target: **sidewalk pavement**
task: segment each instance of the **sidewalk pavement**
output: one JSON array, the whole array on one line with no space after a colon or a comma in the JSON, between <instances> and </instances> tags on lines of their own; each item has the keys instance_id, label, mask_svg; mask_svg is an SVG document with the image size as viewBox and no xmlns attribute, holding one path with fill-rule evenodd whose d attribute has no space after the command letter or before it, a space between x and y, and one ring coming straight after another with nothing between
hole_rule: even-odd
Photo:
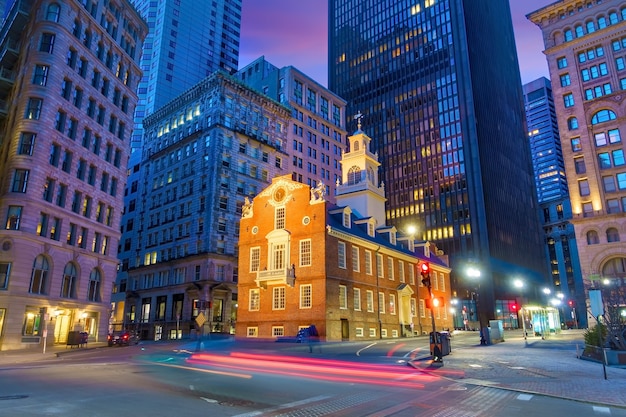
<instances>
[{"instance_id":1,"label":"sidewalk pavement","mask_svg":"<svg viewBox=\"0 0 626 417\"><path fill-rule=\"evenodd\" d=\"M526 340L519 334L505 333L505 342L486 346L476 345L464 348L456 348L454 336L451 341L452 353L443 357L443 364L431 362L430 357L413 359L410 364L417 369L464 384L476 385L509 390L525 393L551 396L596 404L615 406L626 408L626 367L606 367L606 380L602 364L578 358L584 347L583 330L566 330L557 335L552 335L545 340L538 337L530 337ZM0 366L23 363L33 363L41 361L55 361L64 356L91 349L107 346L106 342L90 343L82 348L59 346L47 347L45 355L41 349L25 351L0 351ZM178 342L153 342L162 345L171 343L173 349L182 345ZM187 339L183 344L190 344Z\"/></svg>"},{"instance_id":2,"label":"sidewalk pavement","mask_svg":"<svg viewBox=\"0 0 626 417\"><path fill-rule=\"evenodd\" d=\"M544 340L539 337L530 337L526 340L519 334L515 335L505 332L505 342L486 346L477 345L472 347L455 349L453 336L451 354L443 357L443 365L432 362L429 358L412 360L411 365L418 369L462 383L510 390L524 393L550 396L592 403L622 407L626 408L626 367L604 367L601 363L580 359L584 345L583 330L565 330ZM606 380L603 374L606 368Z\"/></svg>"}]
</instances>

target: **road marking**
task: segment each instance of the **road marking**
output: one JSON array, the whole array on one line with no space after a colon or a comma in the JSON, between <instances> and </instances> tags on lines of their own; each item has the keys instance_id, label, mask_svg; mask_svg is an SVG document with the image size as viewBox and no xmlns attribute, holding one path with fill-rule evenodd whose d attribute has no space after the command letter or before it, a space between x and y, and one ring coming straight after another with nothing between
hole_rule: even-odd
<instances>
[{"instance_id":1,"label":"road marking","mask_svg":"<svg viewBox=\"0 0 626 417\"><path fill-rule=\"evenodd\" d=\"M360 349L356 352L356 356L360 356L360 353L365 350L370 348L371 347L376 345L377 344L376 342L368 345L361 349Z\"/></svg>"},{"instance_id":2,"label":"road marking","mask_svg":"<svg viewBox=\"0 0 626 417\"><path fill-rule=\"evenodd\" d=\"M533 397L533 395L527 394L519 394L517 397L518 400L526 401L530 401Z\"/></svg>"},{"instance_id":3,"label":"road marking","mask_svg":"<svg viewBox=\"0 0 626 417\"><path fill-rule=\"evenodd\" d=\"M606 414L610 415L611 413L610 409L607 407L593 406L593 410L595 413L599 413Z\"/></svg>"},{"instance_id":4,"label":"road marking","mask_svg":"<svg viewBox=\"0 0 626 417\"><path fill-rule=\"evenodd\" d=\"M469 364L470 367L477 368L482 368L482 366L478 364Z\"/></svg>"},{"instance_id":5,"label":"road marking","mask_svg":"<svg viewBox=\"0 0 626 417\"><path fill-rule=\"evenodd\" d=\"M221 375L230 376L241 378L250 379L253 377L248 374L244 374L229 372L209 370L208 369L196 368L186 366L169 364L161 363L154 363L160 366L177 368L199 372L215 374Z\"/></svg>"},{"instance_id":6,"label":"road marking","mask_svg":"<svg viewBox=\"0 0 626 417\"><path fill-rule=\"evenodd\" d=\"M216 400L204 397L201 397L199 398L209 403L218 403L218 401Z\"/></svg>"},{"instance_id":7,"label":"road marking","mask_svg":"<svg viewBox=\"0 0 626 417\"><path fill-rule=\"evenodd\" d=\"M319 396L313 397L299 401L283 404L279 406L264 410L260 411L255 411L234 416L232 417L252 417L285 409L297 407L311 403L325 400L333 397L329 395L321 395Z\"/></svg>"}]
</instances>

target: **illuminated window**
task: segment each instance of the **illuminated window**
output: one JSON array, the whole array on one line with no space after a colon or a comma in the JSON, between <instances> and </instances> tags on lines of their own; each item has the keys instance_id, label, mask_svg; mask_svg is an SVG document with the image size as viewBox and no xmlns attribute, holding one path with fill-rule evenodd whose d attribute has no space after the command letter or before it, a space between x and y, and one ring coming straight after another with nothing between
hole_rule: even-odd
<instances>
[{"instance_id":1,"label":"illuminated window","mask_svg":"<svg viewBox=\"0 0 626 417\"><path fill-rule=\"evenodd\" d=\"M342 309L346 309L348 308L347 303L347 287L343 285L339 285L339 308Z\"/></svg>"},{"instance_id":2,"label":"illuminated window","mask_svg":"<svg viewBox=\"0 0 626 417\"><path fill-rule=\"evenodd\" d=\"M251 289L249 293L249 311L258 311L260 308L260 289Z\"/></svg>"}]
</instances>

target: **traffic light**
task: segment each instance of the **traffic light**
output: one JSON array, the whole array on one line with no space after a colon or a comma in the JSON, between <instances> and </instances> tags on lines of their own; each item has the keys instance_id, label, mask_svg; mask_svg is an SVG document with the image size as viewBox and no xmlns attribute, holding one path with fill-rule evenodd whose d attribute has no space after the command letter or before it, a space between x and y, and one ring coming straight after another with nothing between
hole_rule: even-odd
<instances>
[{"instance_id":1,"label":"traffic light","mask_svg":"<svg viewBox=\"0 0 626 417\"><path fill-rule=\"evenodd\" d=\"M517 306L516 304L512 304L511 306L511 310L514 312L518 311L517 310Z\"/></svg>"},{"instance_id":2,"label":"traffic light","mask_svg":"<svg viewBox=\"0 0 626 417\"><path fill-rule=\"evenodd\" d=\"M575 306L575 301L573 300L569 300L568 303L569 307L572 308Z\"/></svg>"},{"instance_id":3,"label":"traffic light","mask_svg":"<svg viewBox=\"0 0 626 417\"><path fill-rule=\"evenodd\" d=\"M430 288L431 284L430 277L430 270L429 263L425 262L423 262L420 266L420 273L422 277L422 284L427 287Z\"/></svg>"},{"instance_id":4,"label":"traffic light","mask_svg":"<svg viewBox=\"0 0 626 417\"><path fill-rule=\"evenodd\" d=\"M425 307L428 309L432 309L438 307L443 307L444 305L444 298L442 297L434 297L429 299L425 299Z\"/></svg>"}]
</instances>

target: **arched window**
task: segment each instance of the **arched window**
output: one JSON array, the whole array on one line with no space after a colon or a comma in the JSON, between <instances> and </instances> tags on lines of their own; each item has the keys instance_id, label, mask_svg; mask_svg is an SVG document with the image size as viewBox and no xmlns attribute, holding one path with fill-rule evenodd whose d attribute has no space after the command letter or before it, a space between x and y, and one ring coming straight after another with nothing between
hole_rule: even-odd
<instances>
[{"instance_id":1,"label":"arched window","mask_svg":"<svg viewBox=\"0 0 626 417\"><path fill-rule=\"evenodd\" d=\"M626 20L626 8L622 8L621 11L622 20Z\"/></svg>"},{"instance_id":2,"label":"arched window","mask_svg":"<svg viewBox=\"0 0 626 417\"><path fill-rule=\"evenodd\" d=\"M80 21L81 20L75 19L73 25L72 32L74 36L80 39L81 37L82 29L82 25Z\"/></svg>"},{"instance_id":3,"label":"arched window","mask_svg":"<svg viewBox=\"0 0 626 417\"><path fill-rule=\"evenodd\" d=\"M600 29L602 29L606 28L607 24L606 19L607 18L603 17L604 16L598 18L598 28Z\"/></svg>"},{"instance_id":4,"label":"arched window","mask_svg":"<svg viewBox=\"0 0 626 417\"><path fill-rule=\"evenodd\" d=\"M359 149L359 145L358 141L354 141L354 151L358 151Z\"/></svg>"},{"instance_id":5,"label":"arched window","mask_svg":"<svg viewBox=\"0 0 626 417\"><path fill-rule=\"evenodd\" d=\"M361 170L358 166L354 166L349 169L348 174L348 185L355 184L361 181Z\"/></svg>"},{"instance_id":6,"label":"arched window","mask_svg":"<svg viewBox=\"0 0 626 417\"><path fill-rule=\"evenodd\" d=\"M611 259L604 264L602 268L602 276L607 277L612 277L619 278L617 277L626 278L626 257L620 257Z\"/></svg>"},{"instance_id":7,"label":"arched window","mask_svg":"<svg viewBox=\"0 0 626 417\"><path fill-rule=\"evenodd\" d=\"M60 13L60 8L59 4L55 3L51 3L48 7L46 13L46 20L50 21L57 22L59 21Z\"/></svg>"},{"instance_id":8,"label":"arched window","mask_svg":"<svg viewBox=\"0 0 626 417\"><path fill-rule=\"evenodd\" d=\"M579 25L575 27L575 31L577 39L578 38L584 36L583 27Z\"/></svg>"},{"instance_id":9,"label":"arched window","mask_svg":"<svg viewBox=\"0 0 626 417\"><path fill-rule=\"evenodd\" d=\"M591 121L592 125L594 125L600 123L605 122L616 119L616 114L612 111L607 109L603 109L595 113L592 117Z\"/></svg>"},{"instance_id":10,"label":"arched window","mask_svg":"<svg viewBox=\"0 0 626 417\"><path fill-rule=\"evenodd\" d=\"M586 23L586 25L587 33L591 33L595 32L595 25L593 21L590 21Z\"/></svg>"},{"instance_id":11,"label":"arched window","mask_svg":"<svg viewBox=\"0 0 626 417\"><path fill-rule=\"evenodd\" d=\"M367 173L368 177L368 181L372 184L376 185L375 176L374 171L372 167L368 167Z\"/></svg>"},{"instance_id":12,"label":"arched window","mask_svg":"<svg viewBox=\"0 0 626 417\"><path fill-rule=\"evenodd\" d=\"M99 271L95 268L90 272L88 291L88 295L87 297L88 301L97 301L95 302L101 301L100 290L101 280L101 276Z\"/></svg>"},{"instance_id":13,"label":"arched window","mask_svg":"<svg viewBox=\"0 0 626 417\"><path fill-rule=\"evenodd\" d=\"M76 266L71 262L66 265L64 271L62 282L61 292L60 296L64 298L76 298L76 289L77 273Z\"/></svg>"},{"instance_id":14,"label":"arched window","mask_svg":"<svg viewBox=\"0 0 626 417\"><path fill-rule=\"evenodd\" d=\"M568 124L568 128L569 130L573 130L578 129L579 125L578 126L578 121L576 117L570 117L567 122Z\"/></svg>"},{"instance_id":15,"label":"arched window","mask_svg":"<svg viewBox=\"0 0 626 417\"><path fill-rule=\"evenodd\" d=\"M598 233L594 230L592 230L587 232L587 241L588 245L599 244L599 238Z\"/></svg>"},{"instance_id":16,"label":"arched window","mask_svg":"<svg viewBox=\"0 0 626 417\"><path fill-rule=\"evenodd\" d=\"M35 260L33 266L31 277L30 292L34 294L46 294L47 288L47 281L49 266L47 259L43 255L39 255Z\"/></svg>"},{"instance_id":17,"label":"arched window","mask_svg":"<svg viewBox=\"0 0 626 417\"><path fill-rule=\"evenodd\" d=\"M565 42L568 42L573 40L573 33L571 29L566 29L564 32L564 38Z\"/></svg>"},{"instance_id":18,"label":"arched window","mask_svg":"<svg viewBox=\"0 0 626 417\"><path fill-rule=\"evenodd\" d=\"M609 15L609 20L611 25L617 24L619 20L618 18L618 14L615 12L611 12Z\"/></svg>"},{"instance_id":19,"label":"arched window","mask_svg":"<svg viewBox=\"0 0 626 417\"><path fill-rule=\"evenodd\" d=\"M608 242L619 242L620 238L618 230L615 228L611 227L606 230L607 243Z\"/></svg>"}]
</instances>

